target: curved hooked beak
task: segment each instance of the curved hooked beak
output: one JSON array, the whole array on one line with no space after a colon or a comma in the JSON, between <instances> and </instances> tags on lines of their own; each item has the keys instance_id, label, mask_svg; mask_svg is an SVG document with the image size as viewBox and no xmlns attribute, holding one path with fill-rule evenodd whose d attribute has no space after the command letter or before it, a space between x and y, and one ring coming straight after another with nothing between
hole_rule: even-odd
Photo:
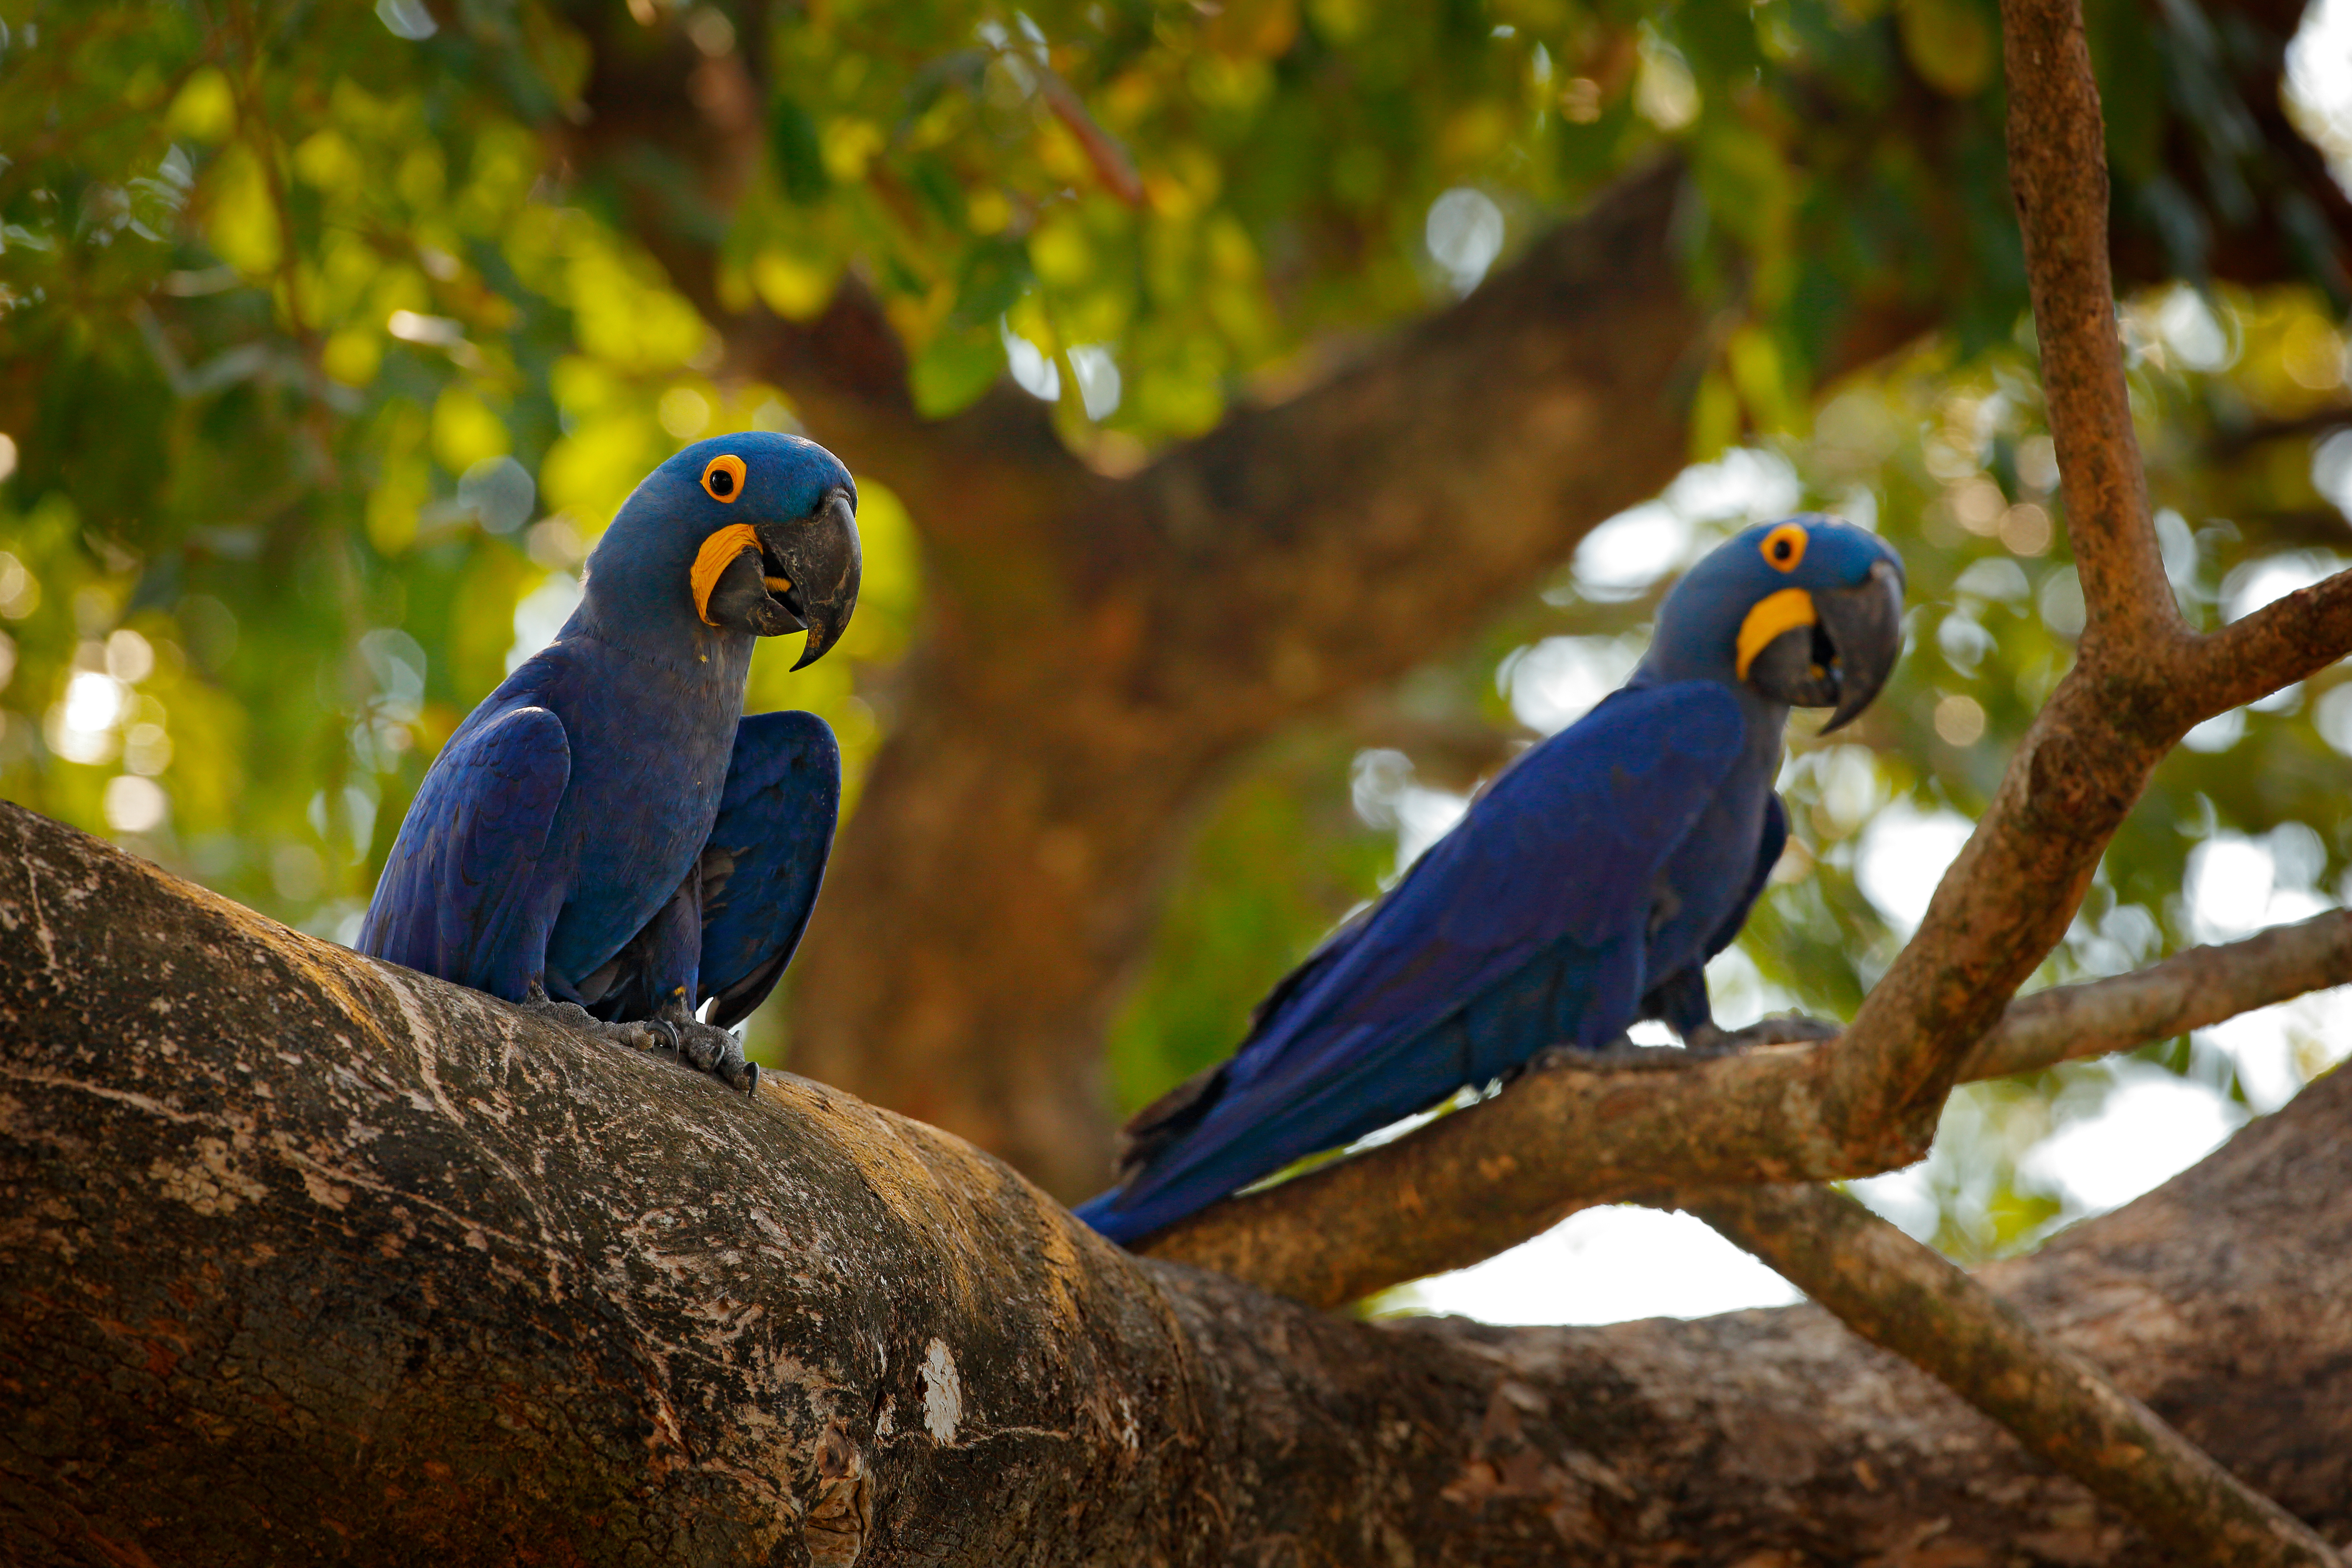
<instances>
[{"instance_id":1,"label":"curved hooked beak","mask_svg":"<svg viewBox=\"0 0 2352 1568\"><path fill-rule=\"evenodd\" d=\"M835 489L809 517L783 522L731 525L707 539L693 573L698 612L706 623L757 636L775 636L805 629L809 636L794 670L813 663L836 643L854 614L863 568L853 503L846 490Z\"/></svg>"},{"instance_id":2,"label":"curved hooked beak","mask_svg":"<svg viewBox=\"0 0 2352 1568\"><path fill-rule=\"evenodd\" d=\"M1862 584L1812 594L1792 588L1769 596L1749 611L1738 637L1738 673L1766 697L1793 706L1834 708L1820 733L1829 733L1847 724L1871 702L1887 681L1902 647L1903 582L1893 564L1880 560Z\"/></svg>"}]
</instances>

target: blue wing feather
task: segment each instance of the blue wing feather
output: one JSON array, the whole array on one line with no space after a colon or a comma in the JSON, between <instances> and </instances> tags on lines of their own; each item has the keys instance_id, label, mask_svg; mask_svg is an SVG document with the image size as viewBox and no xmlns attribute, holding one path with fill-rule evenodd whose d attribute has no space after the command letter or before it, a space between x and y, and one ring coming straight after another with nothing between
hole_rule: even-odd
<instances>
[{"instance_id":1,"label":"blue wing feather","mask_svg":"<svg viewBox=\"0 0 2352 1568\"><path fill-rule=\"evenodd\" d=\"M1735 699L1716 683L1689 682L1622 690L1514 763L1376 907L1337 934L1271 997L1237 1056L1169 1113L1167 1128L1129 1184L1081 1207L1079 1214L1117 1240L1149 1233L1307 1153L1339 1145L1419 1110L1555 1042L1598 1047L1632 1022L1643 991L1643 937L1660 870L1706 808L1746 735Z\"/></svg>"},{"instance_id":2,"label":"blue wing feather","mask_svg":"<svg viewBox=\"0 0 2352 1568\"><path fill-rule=\"evenodd\" d=\"M1787 846L1788 827L1785 808L1776 794L1767 795L1759 853L1749 880L1736 906L1708 940L1702 962L1721 952L1737 938L1756 901L1760 897Z\"/></svg>"},{"instance_id":3,"label":"blue wing feather","mask_svg":"<svg viewBox=\"0 0 2352 1568\"><path fill-rule=\"evenodd\" d=\"M1562 941L1597 951L1641 927L1658 870L1705 806L1721 768L1741 743L1742 722L1735 701L1713 684L1688 683L1618 693L1570 730L1527 752L1475 803L1464 821L1423 857L1317 982L1254 1032L1236 1062L1277 1058L1317 1029L1363 1025L1386 1033L1417 1034L1537 954Z\"/></svg>"},{"instance_id":4,"label":"blue wing feather","mask_svg":"<svg viewBox=\"0 0 2352 1568\"><path fill-rule=\"evenodd\" d=\"M727 1027L749 1015L771 991L795 950L817 898L837 818L840 793L840 753L833 733L822 720L806 712L784 711L748 717L740 723L721 803L705 853L700 994L715 1001L709 1021Z\"/></svg>"},{"instance_id":5,"label":"blue wing feather","mask_svg":"<svg viewBox=\"0 0 2352 1568\"><path fill-rule=\"evenodd\" d=\"M517 1001L537 975L561 891L541 877L541 858L571 773L570 747L562 721L544 707L525 705L455 736L429 772L409 813L392 861L376 889L358 944L361 951Z\"/></svg>"}]
</instances>

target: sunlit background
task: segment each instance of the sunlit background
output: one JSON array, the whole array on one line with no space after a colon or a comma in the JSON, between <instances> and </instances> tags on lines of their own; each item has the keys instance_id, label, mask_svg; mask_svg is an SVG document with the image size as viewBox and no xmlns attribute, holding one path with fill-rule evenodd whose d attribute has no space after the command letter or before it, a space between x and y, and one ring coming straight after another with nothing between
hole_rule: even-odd
<instances>
[{"instance_id":1,"label":"sunlit background","mask_svg":"<svg viewBox=\"0 0 2352 1568\"><path fill-rule=\"evenodd\" d=\"M611 190L564 191L541 136L581 87L577 42L531 7L449 7L386 0L282 92L283 167L254 151L252 88L192 46L167 70L92 21L75 47L125 64L89 110L87 146L134 171L58 199L0 169L0 789L315 933L348 942L422 767L471 704L554 634L577 601L583 557L635 479L681 444L728 428L801 429L791 396L729 370L712 330L629 235ZM1460 299L1604 180L1665 143L1787 217L1787 172L1762 164L1696 38L1603 9L1507 6L1425 83L1408 37L1383 97L1293 70L1297 37L1370 73L1383 45L1366 6L1327 1L1153 13L1148 46L1088 99L1137 151L1137 202L1071 195L1106 174L1027 12L954 9L952 71L854 7L795 42L803 94L769 106L769 163L728 231L721 291L799 321L819 310L855 259L907 344L917 405L944 416L1009 374L1096 470L1121 476L1244 402L1307 386L1365 332ZM1747 934L1709 972L1727 1024L1789 1007L1847 1016L1907 935L2084 626L2052 452L2012 279L1994 317L1964 321L1812 402L1782 324L1734 331L1698 390L1693 464L1657 498L1599 527L1554 576L1466 645L1369 700L1263 748L1208 816L1108 1049L1124 1110L1230 1050L1264 987L1453 824L1479 778L1585 711L1633 667L1664 585L1717 540L1752 521L1822 507L1897 538L1911 563L1908 653L1895 686L1851 734L1795 737L1782 777L1793 841ZM2215 626L2338 569L2352 553L2352 413L2342 315L2318 288L2168 288L2131 300L2125 324L2166 566L2193 620ZM1969 1262L2014 1252L2150 1189L2352 1052L2352 996L2294 1001L2137 1054L1958 1090L1928 1160L1852 1189L1909 1232ZM2158 775L2037 985L2112 974L2352 898L2352 682L2336 670L2199 728ZM1517 1322L1591 1322L1783 1303L1790 1288L1687 1215L1599 1209L1479 1268L1405 1288L1380 1304ZM750 706L819 711L843 739L849 802L893 716L893 668L923 629L922 529L887 484L861 474L866 591L839 654L796 676L790 648L762 650ZM2333 157L2352 160L2352 0L2323 0L2290 57L2294 112ZM1997 46L1979 5L1903 6L1902 42L1940 92L1988 93ZM26 107L61 87L37 26L0 8L1 83L23 169L58 156ZM514 73L503 110L449 94L430 69L384 83L360 62L434 40ZM737 46L722 8L680 10L694 47L716 62ZM1797 5L1752 6L1769 58L1801 54ZM1314 116L1338 151L1306 171L1282 162ZM754 1020L757 1053L789 1058L785 1011ZM162 104L151 125L110 112L116 95ZM1768 261L1790 232L1737 237ZM679 8L631 0L642 24Z\"/></svg>"}]
</instances>

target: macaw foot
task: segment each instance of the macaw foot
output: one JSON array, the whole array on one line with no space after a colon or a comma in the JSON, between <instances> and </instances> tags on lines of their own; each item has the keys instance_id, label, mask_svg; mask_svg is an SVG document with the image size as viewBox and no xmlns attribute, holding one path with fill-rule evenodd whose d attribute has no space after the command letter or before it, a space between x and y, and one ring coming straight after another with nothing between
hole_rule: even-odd
<instances>
[{"instance_id":1,"label":"macaw foot","mask_svg":"<svg viewBox=\"0 0 2352 1568\"><path fill-rule=\"evenodd\" d=\"M1506 1077L1517 1077L1518 1072L1546 1072L1607 1063L1619 1059L1637 1049L1627 1036L1621 1034L1595 1049L1588 1049L1567 1044L1555 1044L1540 1049L1520 1068Z\"/></svg>"},{"instance_id":2,"label":"macaw foot","mask_svg":"<svg viewBox=\"0 0 2352 1568\"><path fill-rule=\"evenodd\" d=\"M669 1043L683 1059L701 1071L712 1073L731 1087L747 1093L756 1090L760 1071L758 1065L746 1061L740 1039L732 1031L696 1020L681 1001L673 999L659 1011L649 1026L669 1032Z\"/></svg>"},{"instance_id":3,"label":"macaw foot","mask_svg":"<svg viewBox=\"0 0 2352 1568\"><path fill-rule=\"evenodd\" d=\"M540 982L533 980L520 1006L525 1011L578 1033L638 1050L654 1050L670 1047L672 1042L665 1034L646 1022L609 1023L597 1019L575 1003L552 1000Z\"/></svg>"},{"instance_id":4,"label":"macaw foot","mask_svg":"<svg viewBox=\"0 0 2352 1568\"><path fill-rule=\"evenodd\" d=\"M1687 1050L1713 1055L1728 1054L1757 1047L1818 1042L1834 1038L1843 1031L1842 1023L1816 1018L1793 1011L1788 1014L1769 1016L1749 1026L1735 1031L1725 1031L1709 1023L1694 1030L1685 1042Z\"/></svg>"},{"instance_id":5,"label":"macaw foot","mask_svg":"<svg viewBox=\"0 0 2352 1568\"><path fill-rule=\"evenodd\" d=\"M576 1004L552 1000L539 983L534 982L521 1005L523 1010L584 1035L639 1051L672 1051L699 1070L711 1072L734 1088L749 1092L757 1087L758 1067L744 1060L740 1042L731 1032L693 1020L681 1005L674 1003L654 1019L616 1022L600 1021Z\"/></svg>"},{"instance_id":6,"label":"macaw foot","mask_svg":"<svg viewBox=\"0 0 2352 1568\"><path fill-rule=\"evenodd\" d=\"M1669 1047L1639 1045L1626 1034L1622 1033L1594 1047L1587 1048L1564 1044L1548 1047L1532 1057L1524 1070L1533 1072L1570 1070L1600 1071L1632 1069L1674 1068L1686 1059L1686 1053Z\"/></svg>"}]
</instances>

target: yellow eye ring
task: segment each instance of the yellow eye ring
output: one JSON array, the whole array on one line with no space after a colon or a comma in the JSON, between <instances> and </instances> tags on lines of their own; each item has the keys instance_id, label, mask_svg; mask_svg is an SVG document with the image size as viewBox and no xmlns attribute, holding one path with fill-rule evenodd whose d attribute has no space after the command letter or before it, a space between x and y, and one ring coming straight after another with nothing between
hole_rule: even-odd
<instances>
[{"instance_id":1,"label":"yellow eye ring","mask_svg":"<svg viewBox=\"0 0 2352 1568\"><path fill-rule=\"evenodd\" d=\"M1809 541L1809 531L1800 523L1784 523L1773 529L1761 542L1759 548L1766 563L1781 573L1792 573L1802 561Z\"/></svg>"},{"instance_id":2,"label":"yellow eye ring","mask_svg":"<svg viewBox=\"0 0 2352 1568\"><path fill-rule=\"evenodd\" d=\"M740 498L746 476L746 465L740 458L729 454L713 458L706 467L700 479L702 489L715 500L730 504Z\"/></svg>"}]
</instances>

